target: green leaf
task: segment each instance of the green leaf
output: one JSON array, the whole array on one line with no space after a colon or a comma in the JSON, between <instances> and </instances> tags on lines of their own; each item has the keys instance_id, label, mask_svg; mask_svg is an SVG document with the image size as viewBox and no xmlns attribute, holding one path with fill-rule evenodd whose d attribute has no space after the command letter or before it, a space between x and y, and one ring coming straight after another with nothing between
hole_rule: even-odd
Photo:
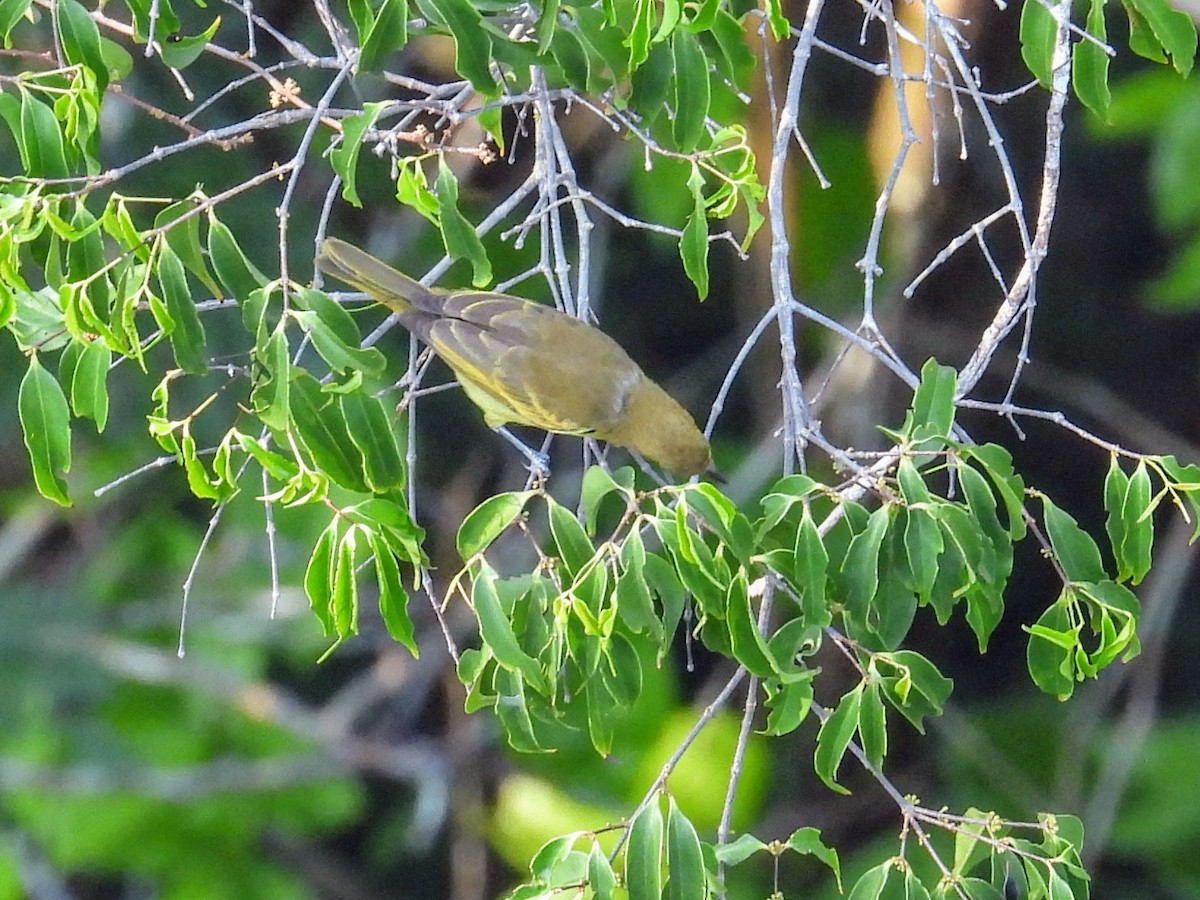
<instances>
[{"instance_id":1,"label":"green leaf","mask_svg":"<svg viewBox=\"0 0 1200 900\"><path fill-rule=\"evenodd\" d=\"M550 527L555 543L558 555L570 580L578 578L581 571L591 561L595 551L583 528L573 514L547 494L546 498Z\"/></svg>"},{"instance_id":2,"label":"green leaf","mask_svg":"<svg viewBox=\"0 0 1200 900\"><path fill-rule=\"evenodd\" d=\"M220 286L209 270L200 238L200 215L190 214L197 206L195 197L171 204L157 214L154 220L154 230L163 232L164 238L186 268L216 297L223 296Z\"/></svg>"},{"instance_id":3,"label":"green leaf","mask_svg":"<svg viewBox=\"0 0 1200 900\"><path fill-rule=\"evenodd\" d=\"M604 466L592 466L585 472L580 493L580 499L589 536L595 536L600 506L603 500L612 493L619 493L627 502L632 500L633 471L626 467L618 471L616 479Z\"/></svg>"},{"instance_id":4,"label":"green leaf","mask_svg":"<svg viewBox=\"0 0 1200 900\"><path fill-rule=\"evenodd\" d=\"M863 749L871 766L880 771L887 751L886 713L876 681L868 681L865 686L860 707L858 727Z\"/></svg>"},{"instance_id":5,"label":"green leaf","mask_svg":"<svg viewBox=\"0 0 1200 900\"><path fill-rule=\"evenodd\" d=\"M714 855L719 862L729 866L736 866L743 862L754 854L768 850L768 845L751 834L743 833L730 843L720 845L714 848Z\"/></svg>"},{"instance_id":6,"label":"green leaf","mask_svg":"<svg viewBox=\"0 0 1200 900\"><path fill-rule=\"evenodd\" d=\"M696 149L705 135L705 125L711 101L708 65L708 61L695 34L686 29L676 29L671 38L675 77L674 83L673 132L674 141L678 150L684 153L690 153Z\"/></svg>"},{"instance_id":7,"label":"green leaf","mask_svg":"<svg viewBox=\"0 0 1200 900\"><path fill-rule=\"evenodd\" d=\"M703 193L704 180L698 166L693 165L688 181L688 186L693 196L693 209L683 230L679 246L685 272L696 288L700 300L706 299L709 287L709 271L708 267L709 237L707 218Z\"/></svg>"},{"instance_id":8,"label":"green leaf","mask_svg":"<svg viewBox=\"0 0 1200 900\"><path fill-rule=\"evenodd\" d=\"M702 900L707 897L706 880L700 841L693 825L681 812L673 797L668 797L667 837L668 877L665 887L665 897L669 900Z\"/></svg>"},{"instance_id":9,"label":"green leaf","mask_svg":"<svg viewBox=\"0 0 1200 900\"><path fill-rule=\"evenodd\" d=\"M467 259L471 262L473 270L472 284L476 287L485 287L492 279L492 268L485 249L471 224L458 209L458 182L447 162L442 158L436 183L436 193L439 206L438 219L444 245L448 254L455 259Z\"/></svg>"},{"instance_id":10,"label":"green leaf","mask_svg":"<svg viewBox=\"0 0 1200 900\"><path fill-rule=\"evenodd\" d=\"M177 366L190 374L202 375L208 372L208 359L206 353L206 335L188 285L184 265L169 244L164 242L161 246L158 258L157 273L168 313L176 326L169 335Z\"/></svg>"},{"instance_id":11,"label":"green leaf","mask_svg":"<svg viewBox=\"0 0 1200 900\"><path fill-rule=\"evenodd\" d=\"M361 348L357 329L352 326L353 336L347 341L344 331L336 326L346 311L322 294L300 289L295 292L298 307L304 294L324 299L319 309L292 309L291 315L310 338L313 346L321 357L334 371L345 373L360 372L369 376L379 375L386 366L386 359L376 347ZM338 314L330 316L335 310Z\"/></svg>"},{"instance_id":12,"label":"green leaf","mask_svg":"<svg viewBox=\"0 0 1200 900\"><path fill-rule=\"evenodd\" d=\"M826 603L826 586L828 579L829 558L810 510L806 508L797 531L794 555L795 567L793 582L800 591L805 619L811 624L823 626L829 623L831 615Z\"/></svg>"},{"instance_id":13,"label":"green leaf","mask_svg":"<svg viewBox=\"0 0 1200 900\"><path fill-rule=\"evenodd\" d=\"M1045 5L1037 0L1023 0L1020 24L1020 40L1022 57L1030 71L1044 88L1050 89L1052 78L1052 66L1057 24L1055 18Z\"/></svg>"},{"instance_id":14,"label":"green leaf","mask_svg":"<svg viewBox=\"0 0 1200 900\"><path fill-rule=\"evenodd\" d=\"M840 866L840 861L836 850L825 845L820 838L820 831L812 827L805 827L797 830L791 835L785 843L787 848L801 855L812 855L822 862L834 873L839 892L841 891Z\"/></svg>"},{"instance_id":15,"label":"green leaf","mask_svg":"<svg viewBox=\"0 0 1200 900\"><path fill-rule=\"evenodd\" d=\"M906 418L904 433L913 440L920 442L916 449L926 452L935 451L941 448L932 439L944 439L948 437L954 418L954 403L957 386L957 373L953 368L937 364L931 357L922 367L921 380L915 392L910 413ZM929 459L917 459L917 465L920 469Z\"/></svg>"},{"instance_id":16,"label":"green leaf","mask_svg":"<svg viewBox=\"0 0 1200 900\"><path fill-rule=\"evenodd\" d=\"M662 880L662 870L663 819L658 795L655 795L645 807L637 813L630 825L629 837L625 862L625 884L629 894L629 900L661 900L663 895Z\"/></svg>"},{"instance_id":17,"label":"green leaf","mask_svg":"<svg viewBox=\"0 0 1200 900\"><path fill-rule=\"evenodd\" d=\"M727 622L730 632L734 658L753 674L761 678L768 678L777 674L773 658L759 629L750 604L746 571L740 568L730 583L727 598Z\"/></svg>"},{"instance_id":18,"label":"green leaf","mask_svg":"<svg viewBox=\"0 0 1200 900\"><path fill-rule=\"evenodd\" d=\"M70 469L71 453L70 416L66 397L57 379L40 364L38 356L35 352L30 358L29 367L21 382L18 397L19 416L37 487L43 496L63 506L72 505L64 476Z\"/></svg>"},{"instance_id":19,"label":"green leaf","mask_svg":"<svg viewBox=\"0 0 1200 900\"><path fill-rule=\"evenodd\" d=\"M887 665L895 667L896 675L882 677L882 687L887 698L905 718L909 720L919 732L924 733L923 718L928 715L941 715L953 688L953 681L946 677L927 659L916 651L898 650L878 657L881 671Z\"/></svg>"},{"instance_id":20,"label":"green leaf","mask_svg":"<svg viewBox=\"0 0 1200 900\"><path fill-rule=\"evenodd\" d=\"M199 34L188 36L172 34L165 40L160 41L159 47L163 61L168 66L175 69L183 69L198 59L220 26L222 19L218 15L207 28Z\"/></svg>"},{"instance_id":21,"label":"green leaf","mask_svg":"<svg viewBox=\"0 0 1200 900\"><path fill-rule=\"evenodd\" d=\"M522 649L514 631L512 622L502 607L496 588L496 572L484 561L473 582L472 603L479 621L481 638L501 666L519 675L539 693L545 693L547 685L539 664Z\"/></svg>"},{"instance_id":22,"label":"green leaf","mask_svg":"<svg viewBox=\"0 0 1200 900\"><path fill-rule=\"evenodd\" d=\"M1073 87L1081 102L1105 122L1109 121L1109 110L1112 98L1108 83L1110 59L1104 49L1090 40L1084 39L1075 44L1072 71ZM1102 43L1107 41L1106 19L1104 14L1105 0L1091 0L1087 20L1087 33Z\"/></svg>"},{"instance_id":23,"label":"green leaf","mask_svg":"<svg viewBox=\"0 0 1200 900\"><path fill-rule=\"evenodd\" d=\"M407 610L409 595L403 588L397 563L388 544L378 532L371 535L371 546L374 557L376 574L380 592L379 599L380 614L390 636L409 649L415 658L420 655L414 634L414 626Z\"/></svg>"},{"instance_id":24,"label":"green leaf","mask_svg":"<svg viewBox=\"0 0 1200 900\"><path fill-rule=\"evenodd\" d=\"M882 506L871 513L866 529L855 535L850 542L843 561L840 580L843 594L844 614L848 628L855 632L856 640L865 637L861 629L868 627L870 609L879 587L879 559L883 538L887 532L891 514L888 507Z\"/></svg>"},{"instance_id":25,"label":"green leaf","mask_svg":"<svg viewBox=\"0 0 1200 900\"><path fill-rule=\"evenodd\" d=\"M473 87L487 98L496 94L496 84L489 67L494 56L491 37L479 12L469 0L428 0L429 5L439 14L454 40L456 49L456 60L455 67L459 74L471 81Z\"/></svg>"},{"instance_id":26,"label":"green leaf","mask_svg":"<svg viewBox=\"0 0 1200 900\"><path fill-rule=\"evenodd\" d=\"M404 47L408 38L407 24L408 20L408 7L407 0L385 0L377 12L370 16L370 24L365 33L359 27L359 37L361 48L358 64L358 72L379 72L390 55ZM376 104L364 104L370 106Z\"/></svg>"},{"instance_id":27,"label":"green leaf","mask_svg":"<svg viewBox=\"0 0 1200 900\"><path fill-rule=\"evenodd\" d=\"M338 523L335 518L319 537L305 571L304 582L305 592L309 599L311 608L321 625L324 635L328 636L334 633L335 627L332 610L333 602L332 586L333 580L333 548L337 539Z\"/></svg>"},{"instance_id":28,"label":"green leaf","mask_svg":"<svg viewBox=\"0 0 1200 900\"><path fill-rule=\"evenodd\" d=\"M1036 624L1025 629L1031 635L1027 650L1027 667L1034 682L1041 690L1062 700L1068 699L1073 693L1075 682L1072 660L1075 649L1078 645L1078 626L1072 623L1067 603L1061 598L1041 615Z\"/></svg>"},{"instance_id":29,"label":"green leaf","mask_svg":"<svg viewBox=\"0 0 1200 900\"><path fill-rule=\"evenodd\" d=\"M361 454L350 437L346 420L333 396L323 391L317 381L304 370L296 369L291 373L290 406L294 430L301 442L310 453L316 466L335 482L351 490L366 493L370 490L364 478L364 465Z\"/></svg>"},{"instance_id":30,"label":"green leaf","mask_svg":"<svg viewBox=\"0 0 1200 900\"><path fill-rule=\"evenodd\" d=\"M456 537L456 545L460 558L467 561L484 550L521 515L530 498L535 495L536 491L515 491L497 494L487 499L468 514L459 527Z\"/></svg>"},{"instance_id":31,"label":"green leaf","mask_svg":"<svg viewBox=\"0 0 1200 900\"><path fill-rule=\"evenodd\" d=\"M1129 482L1121 512L1124 536L1117 554L1129 579L1136 586L1150 570L1154 526L1152 514L1155 505L1151 496L1151 483L1145 460L1140 460Z\"/></svg>"},{"instance_id":32,"label":"green leaf","mask_svg":"<svg viewBox=\"0 0 1200 900\"><path fill-rule=\"evenodd\" d=\"M1179 74L1185 77L1190 73L1197 53L1197 33L1195 24L1189 15L1173 8L1164 0L1128 0L1128 4L1142 16L1148 24L1155 38L1170 58L1173 66Z\"/></svg>"},{"instance_id":33,"label":"green leaf","mask_svg":"<svg viewBox=\"0 0 1200 900\"><path fill-rule=\"evenodd\" d=\"M268 280L247 258L228 227L210 214L210 220L208 240L210 259L218 277L228 296L243 302L249 297L252 292L266 285Z\"/></svg>"},{"instance_id":34,"label":"green leaf","mask_svg":"<svg viewBox=\"0 0 1200 900\"><path fill-rule=\"evenodd\" d=\"M779 684L768 683L764 686L767 694L766 704L770 710L764 734L776 736L788 734L795 730L807 716L811 708L813 697L812 677L816 673L809 669L803 679Z\"/></svg>"},{"instance_id":35,"label":"green leaf","mask_svg":"<svg viewBox=\"0 0 1200 900\"><path fill-rule=\"evenodd\" d=\"M649 127L658 119L664 110L671 91L674 72L674 56L670 44L665 42L652 45L647 58L631 75L631 91L629 106L641 115L644 127Z\"/></svg>"},{"instance_id":36,"label":"green leaf","mask_svg":"<svg viewBox=\"0 0 1200 900\"><path fill-rule=\"evenodd\" d=\"M100 46L102 58L107 71L108 81L113 82L120 82L129 76L133 70L134 64L131 54L121 45L101 35Z\"/></svg>"},{"instance_id":37,"label":"green leaf","mask_svg":"<svg viewBox=\"0 0 1200 900\"><path fill-rule=\"evenodd\" d=\"M634 8L633 21L630 27L629 32L623 43L629 48L629 71L634 72L647 58L657 8L657 4L652 0L634 0Z\"/></svg>"},{"instance_id":38,"label":"green leaf","mask_svg":"<svg viewBox=\"0 0 1200 900\"><path fill-rule=\"evenodd\" d=\"M52 108L38 99L23 85L19 85L21 97L19 116L18 146L21 151L22 162L26 177L51 179L66 178L71 174L67 160L59 120Z\"/></svg>"},{"instance_id":39,"label":"green leaf","mask_svg":"<svg viewBox=\"0 0 1200 900\"><path fill-rule=\"evenodd\" d=\"M434 226L439 226L439 207L437 198L428 187L422 156L405 156L397 162L398 168L396 197L398 201L414 209Z\"/></svg>"},{"instance_id":40,"label":"green leaf","mask_svg":"<svg viewBox=\"0 0 1200 900\"><path fill-rule=\"evenodd\" d=\"M339 399L351 439L362 455L365 466L365 478L369 487L377 493L383 493L403 487L405 480L404 468L391 424L391 418L380 400L360 390L342 394Z\"/></svg>"},{"instance_id":41,"label":"green leaf","mask_svg":"<svg viewBox=\"0 0 1200 900\"><path fill-rule=\"evenodd\" d=\"M363 111L342 120L342 135L340 143L329 154L330 164L343 183L342 197L356 207L361 208L362 204L356 188L357 165L364 136L374 125L383 109L387 108L388 102L368 102L363 105Z\"/></svg>"},{"instance_id":42,"label":"green leaf","mask_svg":"<svg viewBox=\"0 0 1200 900\"><path fill-rule=\"evenodd\" d=\"M107 387L107 376L112 360L112 353L102 340L93 340L85 343L71 379L71 405L77 416L91 418L96 424L97 432L103 432L107 421L109 402Z\"/></svg>"},{"instance_id":43,"label":"green leaf","mask_svg":"<svg viewBox=\"0 0 1200 900\"><path fill-rule=\"evenodd\" d=\"M356 527L350 527L341 537L334 551L332 594L332 614L335 632L340 640L357 633L359 601L357 575L358 537L361 531Z\"/></svg>"},{"instance_id":44,"label":"green leaf","mask_svg":"<svg viewBox=\"0 0 1200 900\"><path fill-rule=\"evenodd\" d=\"M764 0L768 21L771 27L772 35L777 42L785 40L788 36L790 31L790 22L784 13L782 0Z\"/></svg>"},{"instance_id":45,"label":"green leaf","mask_svg":"<svg viewBox=\"0 0 1200 900\"><path fill-rule=\"evenodd\" d=\"M11 31L25 16L29 8L32 4L32 0L0 0L0 38L2 38L5 49L11 49L12 45L10 38Z\"/></svg>"},{"instance_id":46,"label":"green leaf","mask_svg":"<svg viewBox=\"0 0 1200 900\"><path fill-rule=\"evenodd\" d=\"M290 417L290 389L291 373L290 350L286 332L286 324L282 319L268 338L262 352L255 355L267 374L257 380L251 396L253 408L260 418L269 428L279 431L285 430Z\"/></svg>"},{"instance_id":47,"label":"green leaf","mask_svg":"<svg viewBox=\"0 0 1200 900\"><path fill-rule=\"evenodd\" d=\"M98 27L85 8L76 0L58 0L58 24L63 53L68 63L87 66L95 76L97 94L103 95L110 74L102 50Z\"/></svg>"},{"instance_id":48,"label":"green leaf","mask_svg":"<svg viewBox=\"0 0 1200 900\"><path fill-rule=\"evenodd\" d=\"M1094 540L1079 527L1075 519L1055 505L1049 498L1042 495L1046 528L1054 552L1068 579L1073 582L1095 582L1107 580L1098 548Z\"/></svg>"},{"instance_id":49,"label":"green leaf","mask_svg":"<svg viewBox=\"0 0 1200 900\"><path fill-rule=\"evenodd\" d=\"M853 736L858 727L864 684L860 682L842 697L836 709L831 712L822 723L818 733L817 745L814 757L814 768L816 773L827 786L838 793L849 794L848 790L836 781L837 770Z\"/></svg>"}]
</instances>

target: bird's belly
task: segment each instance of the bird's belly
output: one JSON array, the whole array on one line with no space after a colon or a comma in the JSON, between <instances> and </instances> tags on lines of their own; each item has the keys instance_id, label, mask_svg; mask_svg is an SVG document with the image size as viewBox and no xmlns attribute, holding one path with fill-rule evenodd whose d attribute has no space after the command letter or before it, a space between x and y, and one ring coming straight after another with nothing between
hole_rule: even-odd
<instances>
[{"instance_id":1,"label":"bird's belly","mask_svg":"<svg viewBox=\"0 0 1200 900\"><path fill-rule=\"evenodd\" d=\"M493 428L512 423L530 426L554 433L582 436L593 434L596 429L582 424L560 410L549 408L532 397L502 394L468 377L462 372L457 372L458 378L466 394L481 410L488 425Z\"/></svg>"}]
</instances>

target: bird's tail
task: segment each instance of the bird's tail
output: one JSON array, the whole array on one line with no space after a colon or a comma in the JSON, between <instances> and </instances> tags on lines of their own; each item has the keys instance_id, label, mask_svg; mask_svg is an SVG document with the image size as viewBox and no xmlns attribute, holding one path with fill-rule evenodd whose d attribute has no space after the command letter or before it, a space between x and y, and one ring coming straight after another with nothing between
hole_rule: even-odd
<instances>
[{"instance_id":1,"label":"bird's tail","mask_svg":"<svg viewBox=\"0 0 1200 900\"><path fill-rule=\"evenodd\" d=\"M321 270L343 282L369 294L375 299L397 313L405 313L415 305L421 307L426 305L433 292L413 279L369 254L348 243L335 238L329 238L324 241L316 262Z\"/></svg>"}]
</instances>

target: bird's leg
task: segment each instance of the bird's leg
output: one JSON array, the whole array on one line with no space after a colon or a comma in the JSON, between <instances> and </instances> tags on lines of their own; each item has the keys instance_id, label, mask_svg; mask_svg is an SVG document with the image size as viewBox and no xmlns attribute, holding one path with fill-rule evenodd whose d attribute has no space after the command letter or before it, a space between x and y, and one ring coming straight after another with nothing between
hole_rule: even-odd
<instances>
[{"instance_id":1,"label":"bird's leg","mask_svg":"<svg viewBox=\"0 0 1200 900\"><path fill-rule=\"evenodd\" d=\"M543 451L534 450L526 445L504 426L493 429L517 448L528 461L528 468L533 475L540 480L548 479L551 473L550 460L549 454Z\"/></svg>"}]
</instances>

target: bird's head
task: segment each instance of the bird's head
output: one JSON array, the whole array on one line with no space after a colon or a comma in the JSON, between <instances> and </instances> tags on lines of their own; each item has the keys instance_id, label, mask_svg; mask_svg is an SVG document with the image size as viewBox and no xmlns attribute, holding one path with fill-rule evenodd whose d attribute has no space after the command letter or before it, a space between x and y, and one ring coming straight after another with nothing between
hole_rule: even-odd
<instances>
[{"instance_id":1,"label":"bird's head","mask_svg":"<svg viewBox=\"0 0 1200 900\"><path fill-rule=\"evenodd\" d=\"M605 438L611 442L638 452L677 476L688 477L713 470L710 445L690 414L673 398L649 378L642 377L629 393L618 424Z\"/></svg>"}]
</instances>

